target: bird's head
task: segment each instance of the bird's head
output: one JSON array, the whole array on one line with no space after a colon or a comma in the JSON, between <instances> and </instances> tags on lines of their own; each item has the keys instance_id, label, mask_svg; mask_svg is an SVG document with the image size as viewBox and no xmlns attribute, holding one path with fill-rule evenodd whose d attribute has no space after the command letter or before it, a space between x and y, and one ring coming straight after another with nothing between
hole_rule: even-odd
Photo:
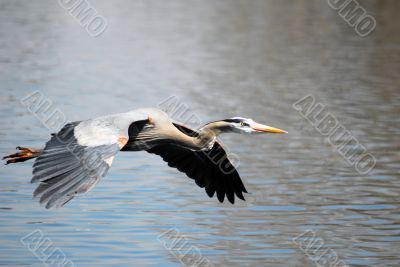
<instances>
[{"instance_id":1,"label":"bird's head","mask_svg":"<svg viewBox=\"0 0 400 267\"><path fill-rule=\"evenodd\" d=\"M218 134L221 133L226 133L231 132L245 134L262 134L269 133L282 134L287 133L287 131L266 125L258 123L249 118L237 117L216 121L212 122L204 126L211 129Z\"/></svg>"}]
</instances>

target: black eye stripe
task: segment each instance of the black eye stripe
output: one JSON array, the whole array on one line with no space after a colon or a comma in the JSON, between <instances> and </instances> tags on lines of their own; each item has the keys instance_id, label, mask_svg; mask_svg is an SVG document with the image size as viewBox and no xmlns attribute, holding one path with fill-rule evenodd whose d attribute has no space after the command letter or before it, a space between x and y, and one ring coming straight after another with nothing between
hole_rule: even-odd
<instances>
[{"instance_id":1,"label":"black eye stripe","mask_svg":"<svg viewBox=\"0 0 400 267\"><path fill-rule=\"evenodd\" d=\"M245 126L250 127L250 125L242 120L243 119L224 119L223 121L231 123L237 123L241 125L241 126Z\"/></svg>"},{"instance_id":2,"label":"black eye stripe","mask_svg":"<svg viewBox=\"0 0 400 267\"><path fill-rule=\"evenodd\" d=\"M233 123L239 123L243 121L239 119L226 119L222 121Z\"/></svg>"}]
</instances>

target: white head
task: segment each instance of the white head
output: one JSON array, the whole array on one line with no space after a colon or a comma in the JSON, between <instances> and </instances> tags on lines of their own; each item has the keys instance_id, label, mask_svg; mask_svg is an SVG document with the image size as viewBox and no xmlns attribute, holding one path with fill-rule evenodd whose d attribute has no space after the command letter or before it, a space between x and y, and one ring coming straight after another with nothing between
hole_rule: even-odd
<instances>
[{"instance_id":1,"label":"white head","mask_svg":"<svg viewBox=\"0 0 400 267\"><path fill-rule=\"evenodd\" d=\"M261 124L256 122L249 118L238 117L234 117L232 118L223 120L220 122L224 122L226 126L229 126L224 130L221 132L232 132L244 134L263 134L268 133L283 134L288 132L277 128L266 125Z\"/></svg>"}]
</instances>

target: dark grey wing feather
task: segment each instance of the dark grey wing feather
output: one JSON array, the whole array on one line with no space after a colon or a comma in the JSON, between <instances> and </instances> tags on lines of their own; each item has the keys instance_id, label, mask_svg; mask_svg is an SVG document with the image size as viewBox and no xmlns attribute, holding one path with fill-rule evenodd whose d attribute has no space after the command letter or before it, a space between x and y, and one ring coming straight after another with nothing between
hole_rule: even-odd
<instances>
[{"instance_id":1,"label":"dark grey wing feather","mask_svg":"<svg viewBox=\"0 0 400 267\"><path fill-rule=\"evenodd\" d=\"M225 196L233 204L235 195L244 201L243 192L248 193L237 171L228 158L226 152L218 142L215 143L211 150L205 151L194 151L172 144L161 144L147 150L147 152L159 155L168 163L168 166L175 168L184 173L190 178L194 179L196 183L199 187L204 188L209 197L213 197L215 192L219 201L223 203ZM195 131L183 125L174 123L175 126L184 133L192 136L197 134Z\"/></svg>"},{"instance_id":2,"label":"dark grey wing feather","mask_svg":"<svg viewBox=\"0 0 400 267\"><path fill-rule=\"evenodd\" d=\"M74 128L80 122L67 124L59 133L53 135L51 139L47 142L42 154L37 158L33 166L33 177L31 181L33 183L39 182L40 183L34 192L34 197L40 198L40 203L46 205L46 208L56 207L60 207L72 199L75 195L85 193L95 186L107 172L110 166L110 162L115 154L120 150L118 144L102 145L93 147L83 146L79 145L74 135Z\"/></svg>"}]
</instances>

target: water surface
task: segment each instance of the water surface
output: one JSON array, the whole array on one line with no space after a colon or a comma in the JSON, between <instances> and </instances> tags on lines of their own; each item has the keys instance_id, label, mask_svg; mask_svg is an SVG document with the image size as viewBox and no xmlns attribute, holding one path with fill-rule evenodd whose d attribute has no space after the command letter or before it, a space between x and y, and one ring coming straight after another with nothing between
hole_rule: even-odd
<instances>
[{"instance_id":1,"label":"water surface","mask_svg":"<svg viewBox=\"0 0 400 267\"><path fill-rule=\"evenodd\" d=\"M0 264L8 266L44 266L19 240L37 228L77 266L179 266L180 262L156 237L170 229L176 229L215 266L315 266L311 260L292 239L308 230L314 231L324 243L323 248L331 249L347 264L353 266L399 266L400 228L400 153L399 86L400 82L399 1L359 1L378 23L372 35L361 37L324 1L113 1L93 0L89 1L108 22L108 29L100 36L94 39L55 1L2 1L0 5L0 79L2 93L0 97L0 154L12 153L17 145L42 146L51 133L19 100L38 89L71 121L148 106L156 106L169 97L176 96L203 122L236 116L248 117L289 131L288 135L251 137L231 135L221 137L228 149L240 157L239 171L249 192L246 201L233 206L210 198L187 177L166 165L159 157L142 152L118 154L107 177L88 194L73 201L60 210L46 210L31 199L34 185L29 184L32 162L5 166L0 168ZM378 160L375 167L368 175L360 175L291 104L310 93Z\"/></svg>"}]
</instances>

